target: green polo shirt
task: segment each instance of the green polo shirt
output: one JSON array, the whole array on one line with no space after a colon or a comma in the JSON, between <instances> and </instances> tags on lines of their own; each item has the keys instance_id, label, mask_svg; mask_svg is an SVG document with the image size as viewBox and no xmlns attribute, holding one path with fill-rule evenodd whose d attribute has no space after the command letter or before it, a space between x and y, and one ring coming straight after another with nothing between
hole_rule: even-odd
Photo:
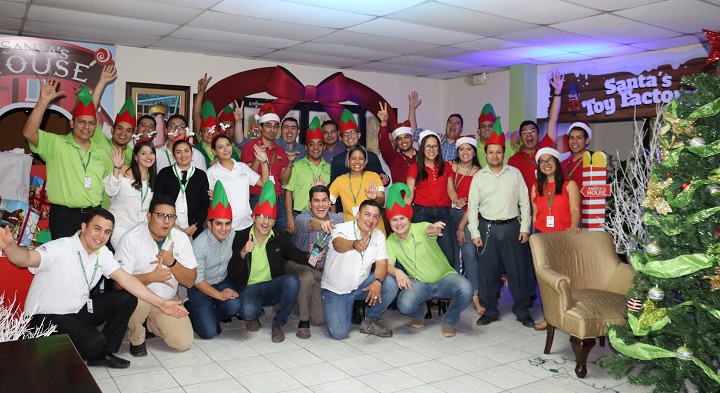
<instances>
[{"instance_id":1,"label":"green polo shirt","mask_svg":"<svg viewBox=\"0 0 720 393\"><path fill-rule=\"evenodd\" d=\"M256 243L251 255L251 267L247 286L251 285L266 282L272 279L266 248L267 242L274 233L272 229L261 245ZM254 224L249 231L252 235L254 232Z\"/></svg>"},{"instance_id":2,"label":"green polo shirt","mask_svg":"<svg viewBox=\"0 0 720 393\"><path fill-rule=\"evenodd\" d=\"M484 142L477 138L478 147L477 150L477 157L480 164L483 169L488 165L484 149ZM506 146L504 159L504 163L507 164L510 157L512 157L518 150L513 148L511 143L510 143L509 139L506 139Z\"/></svg>"},{"instance_id":3,"label":"green polo shirt","mask_svg":"<svg viewBox=\"0 0 720 393\"><path fill-rule=\"evenodd\" d=\"M409 277L425 283L434 283L440 280L449 274L455 274L455 270L451 267L439 246L436 238L429 238L426 233L429 223L425 222L411 224L407 239L401 240L395 232L387 239L386 244L387 255L389 260L393 260L400 263L407 273Z\"/></svg>"},{"instance_id":4,"label":"green polo shirt","mask_svg":"<svg viewBox=\"0 0 720 393\"><path fill-rule=\"evenodd\" d=\"M38 147L29 142L31 151L38 154L46 163L47 177L47 188L48 198L51 203L76 208L101 205L104 188L102 181L112 170L113 165L110 156L96 143L91 142L90 147L86 153L74 139L72 133L63 136L39 130ZM84 181L86 173L91 180L91 189L85 189Z\"/></svg>"},{"instance_id":5,"label":"green polo shirt","mask_svg":"<svg viewBox=\"0 0 720 393\"><path fill-rule=\"evenodd\" d=\"M316 165L311 162L306 157L294 163L290 179L282 188L293 192L293 210L298 211L309 210L308 203L310 190L314 185L313 179L319 176L326 184L330 184L330 164L321 159L320 164Z\"/></svg>"}]
</instances>

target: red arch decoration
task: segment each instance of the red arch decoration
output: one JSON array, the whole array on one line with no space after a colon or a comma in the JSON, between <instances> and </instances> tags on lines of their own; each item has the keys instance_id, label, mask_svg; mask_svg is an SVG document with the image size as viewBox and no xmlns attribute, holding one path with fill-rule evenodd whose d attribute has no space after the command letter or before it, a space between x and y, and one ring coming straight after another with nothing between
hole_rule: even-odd
<instances>
[{"instance_id":1,"label":"red arch decoration","mask_svg":"<svg viewBox=\"0 0 720 393\"><path fill-rule=\"evenodd\" d=\"M276 109L278 114L281 119L298 103L302 101L309 103L319 102L332 120L340 124L341 114L343 110L342 102L349 101L359 105L374 114L379 112L379 102L388 102L382 96L369 87L346 76L340 72L332 74L317 85L305 85L288 70L280 65L273 67L267 67L254 69L237 73L223 79L206 91L205 99L210 100L216 108L223 108L238 97L244 97L262 92L266 92L276 97L272 102ZM396 124L396 117L394 111L389 110L388 125Z\"/></svg>"}]
</instances>

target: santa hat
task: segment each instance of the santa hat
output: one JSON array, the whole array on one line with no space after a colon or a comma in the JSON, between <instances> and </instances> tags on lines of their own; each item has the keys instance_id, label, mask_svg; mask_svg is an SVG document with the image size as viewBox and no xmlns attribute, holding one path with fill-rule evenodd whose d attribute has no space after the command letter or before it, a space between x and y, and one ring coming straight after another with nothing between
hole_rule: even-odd
<instances>
[{"instance_id":1,"label":"santa hat","mask_svg":"<svg viewBox=\"0 0 720 393\"><path fill-rule=\"evenodd\" d=\"M323 141L324 139L322 132L321 123L318 117L316 115L309 125L306 135L305 140L306 144L312 140L319 140Z\"/></svg>"},{"instance_id":2,"label":"santa hat","mask_svg":"<svg viewBox=\"0 0 720 393\"><path fill-rule=\"evenodd\" d=\"M92 96L86 85L83 85L80 90L77 96L76 103L75 107L73 111L73 118L76 118L80 116L91 116L95 118L97 114L97 111L93 101Z\"/></svg>"},{"instance_id":3,"label":"santa hat","mask_svg":"<svg viewBox=\"0 0 720 393\"><path fill-rule=\"evenodd\" d=\"M496 117L493 107L490 103L486 103L483 108L482 107L481 113L478 119L478 126L480 126L483 122L488 121L495 123L497 118Z\"/></svg>"},{"instance_id":4,"label":"santa hat","mask_svg":"<svg viewBox=\"0 0 720 393\"><path fill-rule=\"evenodd\" d=\"M259 199L253 211L253 215L264 215L268 217L277 218L277 212L276 197L274 185L273 181L266 181L263 186L260 194Z\"/></svg>"},{"instance_id":5,"label":"santa hat","mask_svg":"<svg viewBox=\"0 0 720 393\"><path fill-rule=\"evenodd\" d=\"M398 125L392 133L392 138L395 139L399 136L406 134L408 134L412 135L412 129L409 120L406 120L406 121Z\"/></svg>"},{"instance_id":6,"label":"santa hat","mask_svg":"<svg viewBox=\"0 0 720 393\"><path fill-rule=\"evenodd\" d=\"M221 111L217 118L218 123L220 123L224 121L229 121L233 123L236 121L233 108L228 105Z\"/></svg>"},{"instance_id":7,"label":"santa hat","mask_svg":"<svg viewBox=\"0 0 720 393\"><path fill-rule=\"evenodd\" d=\"M221 181L216 181L213 192L213 197L209 207L207 218L209 219L233 219L232 209L229 203L227 195L223 185Z\"/></svg>"},{"instance_id":8,"label":"santa hat","mask_svg":"<svg viewBox=\"0 0 720 393\"><path fill-rule=\"evenodd\" d=\"M411 220L413 213L412 205L406 203L401 191L404 191L406 196L410 195L410 188L404 183L398 182L393 184L387 189L386 204L386 216L389 221L393 216L402 215Z\"/></svg>"},{"instance_id":9,"label":"santa hat","mask_svg":"<svg viewBox=\"0 0 720 393\"><path fill-rule=\"evenodd\" d=\"M581 129L587 132L588 138L592 140L592 131L587 123L583 122L575 122L570 125L568 129L568 134L569 136L569 132L575 128Z\"/></svg>"},{"instance_id":10,"label":"santa hat","mask_svg":"<svg viewBox=\"0 0 720 393\"><path fill-rule=\"evenodd\" d=\"M204 129L209 128L214 131L217 129L218 124L215 113L214 105L209 101L205 101L202 107L201 116L202 120L199 129Z\"/></svg>"},{"instance_id":11,"label":"santa hat","mask_svg":"<svg viewBox=\"0 0 720 393\"><path fill-rule=\"evenodd\" d=\"M462 137L458 139L457 139L455 144L458 148L463 144L468 144L472 146L473 148L477 149L477 141L475 138L469 137Z\"/></svg>"},{"instance_id":12,"label":"santa hat","mask_svg":"<svg viewBox=\"0 0 720 393\"><path fill-rule=\"evenodd\" d=\"M497 117L496 121L493 126L491 135L487 138L485 142L485 147L492 144L496 144L505 147L505 137L502 131L500 117Z\"/></svg>"},{"instance_id":13,"label":"santa hat","mask_svg":"<svg viewBox=\"0 0 720 393\"><path fill-rule=\"evenodd\" d=\"M426 137L431 135L436 137L438 140L439 142L440 138L439 135L435 132L431 130L423 130L419 135L419 140L421 144L424 138L425 139Z\"/></svg>"},{"instance_id":14,"label":"santa hat","mask_svg":"<svg viewBox=\"0 0 720 393\"><path fill-rule=\"evenodd\" d=\"M339 126L339 135L341 135L345 132L352 130L359 130L354 117L352 113L348 109L344 109L341 116L341 122Z\"/></svg>"},{"instance_id":15,"label":"santa hat","mask_svg":"<svg viewBox=\"0 0 720 393\"><path fill-rule=\"evenodd\" d=\"M280 119L276 112L275 108L272 104L268 102L261 107L258 112L254 117L259 124L262 124L268 121L275 121L279 123Z\"/></svg>"},{"instance_id":16,"label":"santa hat","mask_svg":"<svg viewBox=\"0 0 720 393\"><path fill-rule=\"evenodd\" d=\"M132 127L136 127L136 118L135 105L132 97L128 97L116 117L113 125L123 122L130 124Z\"/></svg>"},{"instance_id":17,"label":"santa hat","mask_svg":"<svg viewBox=\"0 0 720 393\"><path fill-rule=\"evenodd\" d=\"M538 161L541 156L548 154L554 157L558 160L559 163L560 159L560 153L555 149L547 147L539 149L536 153L535 158L536 162Z\"/></svg>"}]
</instances>

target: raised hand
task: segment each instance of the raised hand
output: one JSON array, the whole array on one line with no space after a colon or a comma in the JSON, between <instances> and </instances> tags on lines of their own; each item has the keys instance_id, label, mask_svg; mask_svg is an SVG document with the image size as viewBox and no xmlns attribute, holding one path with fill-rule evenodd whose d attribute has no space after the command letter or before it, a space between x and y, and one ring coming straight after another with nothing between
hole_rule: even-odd
<instances>
[{"instance_id":1,"label":"raised hand","mask_svg":"<svg viewBox=\"0 0 720 393\"><path fill-rule=\"evenodd\" d=\"M107 84L113 81L117 78L117 69L114 64L108 64L103 67L100 78L100 82Z\"/></svg>"},{"instance_id":2,"label":"raised hand","mask_svg":"<svg viewBox=\"0 0 720 393\"><path fill-rule=\"evenodd\" d=\"M408 97L410 107L417 108L422 102L421 98L419 100L419 95L416 91L413 91L413 93L412 91Z\"/></svg>"},{"instance_id":3,"label":"raised hand","mask_svg":"<svg viewBox=\"0 0 720 393\"><path fill-rule=\"evenodd\" d=\"M378 185L376 184L374 180L371 180L369 184L367 190L366 188L365 193L368 199L375 200L377 196L377 189Z\"/></svg>"},{"instance_id":4,"label":"raised hand","mask_svg":"<svg viewBox=\"0 0 720 393\"><path fill-rule=\"evenodd\" d=\"M5 226L1 228L0 229L0 249L4 249L15 243L15 240L12 234L11 230L9 226Z\"/></svg>"},{"instance_id":5,"label":"raised hand","mask_svg":"<svg viewBox=\"0 0 720 393\"><path fill-rule=\"evenodd\" d=\"M245 253L243 255L243 257L250 253L254 250L254 245L253 238L252 234L251 234L243 249L241 253Z\"/></svg>"},{"instance_id":6,"label":"raised hand","mask_svg":"<svg viewBox=\"0 0 720 393\"><path fill-rule=\"evenodd\" d=\"M156 264L156 268L152 271L153 282L158 282L163 283L173 288L175 287L169 282L172 278L172 274L169 269L163 268L163 260L159 259L155 261L149 263Z\"/></svg>"},{"instance_id":7,"label":"raised hand","mask_svg":"<svg viewBox=\"0 0 720 393\"><path fill-rule=\"evenodd\" d=\"M564 75L561 75L559 71L555 71L551 80L550 83L554 90L555 95L556 94L560 94L563 86L564 84Z\"/></svg>"},{"instance_id":8,"label":"raised hand","mask_svg":"<svg viewBox=\"0 0 720 393\"><path fill-rule=\"evenodd\" d=\"M286 154L288 158L288 163L290 164L294 163L294 161L298 155L300 153L298 152L291 152L287 151Z\"/></svg>"},{"instance_id":9,"label":"raised hand","mask_svg":"<svg viewBox=\"0 0 720 393\"><path fill-rule=\"evenodd\" d=\"M442 230L445 228L446 224L441 221L436 222L436 223L428 225L426 232L427 236L442 236Z\"/></svg>"},{"instance_id":10,"label":"raised hand","mask_svg":"<svg viewBox=\"0 0 720 393\"><path fill-rule=\"evenodd\" d=\"M47 79L41 81L42 86L40 90L40 94L39 101L51 102L57 98L65 95L65 91L57 91L59 83L56 79L52 77L48 77Z\"/></svg>"},{"instance_id":11,"label":"raised hand","mask_svg":"<svg viewBox=\"0 0 720 393\"><path fill-rule=\"evenodd\" d=\"M255 158L260 162L263 163L268 161L268 157L266 152L266 148L264 145L260 144L255 144L254 146L253 144Z\"/></svg>"},{"instance_id":12,"label":"raised hand","mask_svg":"<svg viewBox=\"0 0 720 393\"><path fill-rule=\"evenodd\" d=\"M313 184L313 186L320 185L327 186L327 184L322 178L322 176L313 176L312 180Z\"/></svg>"},{"instance_id":13,"label":"raised hand","mask_svg":"<svg viewBox=\"0 0 720 393\"><path fill-rule=\"evenodd\" d=\"M244 116L244 99L242 102L240 106L238 106L238 103L236 99L234 102L235 106L234 115L236 123L242 123Z\"/></svg>"},{"instance_id":14,"label":"raised hand","mask_svg":"<svg viewBox=\"0 0 720 393\"><path fill-rule=\"evenodd\" d=\"M379 102L380 109L377 114L377 116L380 121L380 125L383 126L387 126L387 122L389 117L387 110L387 103Z\"/></svg>"},{"instance_id":15,"label":"raised hand","mask_svg":"<svg viewBox=\"0 0 720 393\"><path fill-rule=\"evenodd\" d=\"M116 169L120 168L124 165L125 159L124 154L123 156L119 150L119 149L115 148L112 154L111 152L110 155L113 165Z\"/></svg>"},{"instance_id":16,"label":"raised hand","mask_svg":"<svg viewBox=\"0 0 720 393\"><path fill-rule=\"evenodd\" d=\"M364 252L369 246L369 241L371 237L372 233L373 232L369 232L366 236L362 238L355 241L354 240L353 246L354 244L354 249L359 252Z\"/></svg>"},{"instance_id":17,"label":"raised hand","mask_svg":"<svg viewBox=\"0 0 720 393\"><path fill-rule=\"evenodd\" d=\"M197 89L198 87L198 93L203 92L203 94L206 90L212 78L207 76L206 72L202 78L198 80L198 84Z\"/></svg>"},{"instance_id":18,"label":"raised hand","mask_svg":"<svg viewBox=\"0 0 720 393\"><path fill-rule=\"evenodd\" d=\"M164 265L168 266L172 265L175 260L173 252L174 245L174 241L170 245L169 249L167 250L160 249L157 255L158 260L161 260Z\"/></svg>"}]
</instances>

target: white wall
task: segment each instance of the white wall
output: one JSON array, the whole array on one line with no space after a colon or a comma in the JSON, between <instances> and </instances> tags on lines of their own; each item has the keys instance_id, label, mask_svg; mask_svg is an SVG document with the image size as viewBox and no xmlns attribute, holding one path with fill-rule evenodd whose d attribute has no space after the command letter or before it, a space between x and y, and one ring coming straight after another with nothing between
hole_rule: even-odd
<instances>
[{"instance_id":1,"label":"white wall","mask_svg":"<svg viewBox=\"0 0 720 393\"><path fill-rule=\"evenodd\" d=\"M434 126L438 130L444 132L445 121L450 114L457 113L463 116L464 123L463 134L477 136L477 120L483 106L487 103L491 103L497 116L501 116L501 125L504 132L509 130L510 85L509 81L510 75L509 71L502 71L487 74L488 83L484 85L472 86L466 84L463 77L444 81L444 87L443 91L445 107L443 112L444 116L439 124Z\"/></svg>"}]
</instances>

